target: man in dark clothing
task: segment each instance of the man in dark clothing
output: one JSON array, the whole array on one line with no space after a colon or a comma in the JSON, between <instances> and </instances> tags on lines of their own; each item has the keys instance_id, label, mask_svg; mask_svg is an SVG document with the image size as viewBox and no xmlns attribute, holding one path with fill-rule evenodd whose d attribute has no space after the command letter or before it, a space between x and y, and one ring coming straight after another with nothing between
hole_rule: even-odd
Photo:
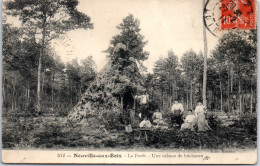
<instances>
[{"instance_id":1,"label":"man in dark clothing","mask_svg":"<svg viewBox=\"0 0 260 166\"><path fill-rule=\"evenodd\" d=\"M178 126L178 128L180 128L182 123L183 123L182 114L184 110L183 106L180 102L179 104L178 101L175 101L171 109L172 115L171 117L172 125L177 124Z\"/></svg>"}]
</instances>

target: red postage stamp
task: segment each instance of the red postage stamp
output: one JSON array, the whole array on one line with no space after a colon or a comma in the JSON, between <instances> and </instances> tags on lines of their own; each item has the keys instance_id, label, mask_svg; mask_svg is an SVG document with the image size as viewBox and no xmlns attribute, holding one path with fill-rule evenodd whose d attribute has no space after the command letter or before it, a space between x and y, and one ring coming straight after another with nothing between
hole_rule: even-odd
<instances>
[{"instance_id":1,"label":"red postage stamp","mask_svg":"<svg viewBox=\"0 0 260 166\"><path fill-rule=\"evenodd\" d=\"M255 27L255 0L221 0L220 8L221 10L221 29L254 29Z\"/></svg>"}]
</instances>

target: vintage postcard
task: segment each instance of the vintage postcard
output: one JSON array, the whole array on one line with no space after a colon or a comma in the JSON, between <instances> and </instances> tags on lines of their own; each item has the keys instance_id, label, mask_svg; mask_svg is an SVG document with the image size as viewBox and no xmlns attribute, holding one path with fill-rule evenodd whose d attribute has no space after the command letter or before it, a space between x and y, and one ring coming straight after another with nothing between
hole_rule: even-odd
<instances>
[{"instance_id":1,"label":"vintage postcard","mask_svg":"<svg viewBox=\"0 0 260 166\"><path fill-rule=\"evenodd\" d=\"M46 163L87 164L255 164L257 160L257 18L257 0L80 0L3 0L2 6L2 163L27 163L42 164Z\"/></svg>"}]
</instances>

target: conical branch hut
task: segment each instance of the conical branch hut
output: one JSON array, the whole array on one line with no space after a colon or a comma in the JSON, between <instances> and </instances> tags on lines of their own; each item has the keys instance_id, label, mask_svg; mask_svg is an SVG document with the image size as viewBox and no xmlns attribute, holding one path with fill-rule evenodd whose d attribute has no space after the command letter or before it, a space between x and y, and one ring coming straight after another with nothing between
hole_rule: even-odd
<instances>
[{"instance_id":1,"label":"conical branch hut","mask_svg":"<svg viewBox=\"0 0 260 166\"><path fill-rule=\"evenodd\" d=\"M114 47L113 52L113 56L109 56L110 59L104 68L100 72L95 80L89 87L75 107L69 112L68 117L68 122L75 123L79 122L84 121L88 122L88 119L96 119L95 125L105 125L108 127L113 127L122 125L126 123L124 119L128 117L127 109L134 109L134 97L136 94L144 89L142 85L143 85L142 77L138 69L137 62L132 58L126 55L129 53L124 44L120 43Z\"/></svg>"}]
</instances>

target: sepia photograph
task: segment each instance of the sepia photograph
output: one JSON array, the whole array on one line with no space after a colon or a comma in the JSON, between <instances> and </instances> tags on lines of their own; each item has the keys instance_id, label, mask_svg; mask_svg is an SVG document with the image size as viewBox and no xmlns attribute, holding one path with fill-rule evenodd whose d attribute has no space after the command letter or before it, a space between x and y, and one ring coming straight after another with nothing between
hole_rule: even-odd
<instances>
[{"instance_id":1,"label":"sepia photograph","mask_svg":"<svg viewBox=\"0 0 260 166\"><path fill-rule=\"evenodd\" d=\"M251 0L94 0L2 0L2 7L2 163L105 164L256 164L257 158L257 1Z\"/></svg>"}]
</instances>

